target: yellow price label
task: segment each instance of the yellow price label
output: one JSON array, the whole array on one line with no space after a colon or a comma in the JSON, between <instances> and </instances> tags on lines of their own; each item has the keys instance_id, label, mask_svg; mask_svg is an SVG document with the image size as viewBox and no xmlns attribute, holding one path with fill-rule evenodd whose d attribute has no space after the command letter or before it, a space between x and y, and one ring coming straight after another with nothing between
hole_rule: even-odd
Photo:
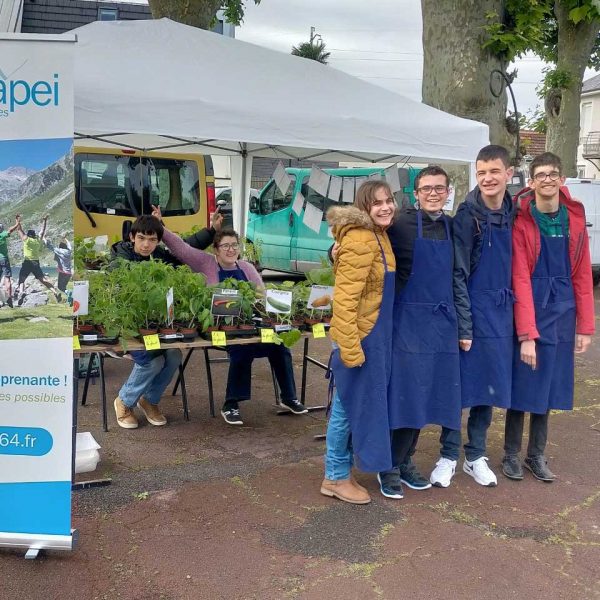
<instances>
[{"instance_id":1,"label":"yellow price label","mask_svg":"<svg viewBox=\"0 0 600 600\"><path fill-rule=\"evenodd\" d=\"M316 338L325 338L326 336L324 324L320 323L317 323L312 326L313 337Z\"/></svg>"},{"instance_id":2,"label":"yellow price label","mask_svg":"<svg viewBox=\"0 0 600 600\"><path fill-rule=\"evenodd\" d=\"M216 346L225 346L226 344L226 333L223 331L212 331L211 334L212 344Z\"/></svg>"},{"instance_id":3,"label":"yellow price label","mask_svg":"<svg viewBox=\"0 0 600 600\"><path fill-rule=\"evenodd\" d=\"M261 329L261 342L264 343L275 343L275 331L272 329Z\"/></svg>"},{"instance_id":4,"label":"yellow price label","mask_svg":"<svg viewBox=\"0 0 600 600\"><path fill-rule=\"evenodd\" d=\"M82 349L81 348L79 338L77 335L74 335L73 338L73 349L78 350Z\"/></svg>"},{"instance_id":5,"label":"yellow price label","mask_svg":"<svg viewBox=\"0 0 600 600\"><path fill-rule=\"evenodd\" d=\"M146 350L156 350L160 349L160 342L158 334L149 335L143 336L143 339Z\"/></svg>"}]
</instances>

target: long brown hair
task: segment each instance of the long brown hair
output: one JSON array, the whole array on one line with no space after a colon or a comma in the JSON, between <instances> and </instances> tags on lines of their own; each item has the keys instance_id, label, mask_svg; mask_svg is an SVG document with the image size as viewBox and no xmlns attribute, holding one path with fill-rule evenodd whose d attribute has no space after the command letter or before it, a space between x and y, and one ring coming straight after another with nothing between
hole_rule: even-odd
<instances>
[{"instance_id":1,"label":"long brown hair","mask_svg":"<svg viewBox=\"0 0 600 600\"><path fill-rule=\"evenodd\" d=\"M384 189L392 199L394 197L390 187L387 182L379 180L371 180L363 183L356 192L354 203L355 206L364 212L369 213L376 199L375 196L376 192L380 189Z\"/></svg>"}]
</instances>

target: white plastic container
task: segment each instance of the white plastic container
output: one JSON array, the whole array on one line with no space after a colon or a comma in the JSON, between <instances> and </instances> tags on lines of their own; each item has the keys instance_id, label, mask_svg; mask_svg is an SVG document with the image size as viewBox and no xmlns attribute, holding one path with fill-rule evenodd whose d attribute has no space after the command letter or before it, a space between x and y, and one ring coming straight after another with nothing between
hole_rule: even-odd
<instances>
[{"instance_id":1,"label":"white plastic container","mask_svg":"<svg viewBox=\"0 0 600 600\"><path fill-rule=\"evenodd\" d=\"M100 459L100 456L98 451L101 447L96 441L90 432L76 433L76 446L75 469L75 473L84 473L91 472L95 470Z\"/></svg>"}]
</instances>

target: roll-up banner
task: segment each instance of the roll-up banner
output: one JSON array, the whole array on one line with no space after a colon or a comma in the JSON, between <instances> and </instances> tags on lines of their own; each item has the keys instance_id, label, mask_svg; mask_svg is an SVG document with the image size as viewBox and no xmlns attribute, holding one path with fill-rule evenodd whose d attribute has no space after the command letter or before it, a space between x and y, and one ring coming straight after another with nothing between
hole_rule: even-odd
<instances>
[{"instance_id":1,"label":"roll-up banner","mask_svg":"<svg viewBox=\"0 0 600 600\"><path fill-rule=\"evenodd\" d=\"M0 507L0 546L24 548L34 553L40 549L72 550L76 536L71 527L71 493L73 438L71 278L73 169L73 54L75 37L16 34L0 34Z\"/></svg>"}]
</instances>

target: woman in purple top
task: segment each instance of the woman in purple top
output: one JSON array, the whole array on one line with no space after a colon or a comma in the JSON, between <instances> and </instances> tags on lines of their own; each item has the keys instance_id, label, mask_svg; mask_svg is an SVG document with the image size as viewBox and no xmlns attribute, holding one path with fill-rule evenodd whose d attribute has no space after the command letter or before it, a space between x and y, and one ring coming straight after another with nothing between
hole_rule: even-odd
<instances>
[{"instance_id":1,"label":"woman in purple top","mask_svg":"<svg viewBox=\"0 0 600 600\"><path fill-rule=\"evenodd\" d=\"M232 425L243 425L238 403L251 398L251 366L254 358L267 357L274 372L280 388L282 405L295 414L303 414L309 411L297 400L291 353L288 349L281 345L269 344L250 344L227 347L230 363L225 400L221 413L226 423ZM239 259L239 235L232 229L223 229L215 234L213 242L214 255L194 248L178 236L165 228L162 240L168 247L172 254L194 271L205 275L208 284L213 285L230 278L255 283L259 289L264 289L264 284L259 274L251 263ZM160 219L161 215L159 207L154 207L153 215Z\"/></svg>"}]
</instances>

